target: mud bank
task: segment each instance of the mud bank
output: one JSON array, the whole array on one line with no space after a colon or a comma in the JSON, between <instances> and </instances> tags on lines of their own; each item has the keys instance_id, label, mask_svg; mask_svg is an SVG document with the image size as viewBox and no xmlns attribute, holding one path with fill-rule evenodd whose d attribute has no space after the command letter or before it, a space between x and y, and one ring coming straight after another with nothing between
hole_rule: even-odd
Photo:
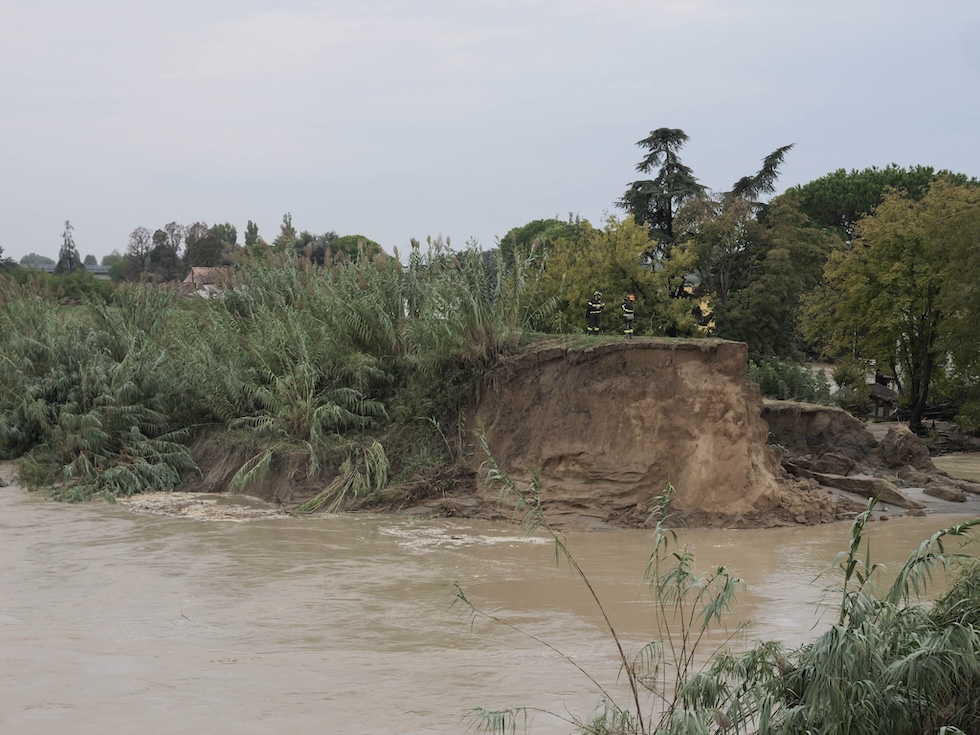
<instances>
[{"instance_id":1,"label":"mud bank","mask_svg":"<svg viewBox=\"0 0 980 735\"><path fill-rule=\"evenodd\" d=\"M490 377L472 412L471 429L482 429L495 459L508 476L526 484L540 468L542 498L550 518L560 525L595 528L643 525L668 483L675 489L676 523L692 526L758 527L822 523L849 518L866 507L868 497L881 496L883 513L980 512L980 485L951 478L932 464L927 447L899 423L876 432L843 410L793 403L764 402L756 385L747 379L747 350L745 344L721 341L634 340L598 343L584 347L550 346L528 351ZM498 488L483 482L476 493L483 514L497 501ZM484 457L474 449L474 470Z\"/></svg>"},{"instance_id":2,"label":"mud bank","mask_svg":"<svg viewBox=\"0 0 980 735\"><path fill-rule=\"evenodd\" d=\"M763 417L763 402L757 387L747 379L747 349L745 344L715 340L622 340L579 347L549 346L527 352L491 376L472 413L471 429L482 427L492 453L505 473L525 484L539 468L542 473L541 497L551 518L559 523L600 527L643 525L669 483L675 490L674 509L679 523L696 526L747 527L829 522L839 517L837 500L784 471L778 451L768 443L769 428ZM484 505L496 500L497 489L482 483L477 494Z\"/></svg>"}]
</instances>

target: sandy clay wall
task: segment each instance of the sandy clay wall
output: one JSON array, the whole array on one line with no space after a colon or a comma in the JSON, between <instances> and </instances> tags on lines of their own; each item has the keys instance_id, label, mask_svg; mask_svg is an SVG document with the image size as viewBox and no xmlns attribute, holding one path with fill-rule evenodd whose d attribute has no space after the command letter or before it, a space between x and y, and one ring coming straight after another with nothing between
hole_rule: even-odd
<instances>
[{"instance_id":1,"label":"sandy clay wall","mask_svg":"<svg viewBox=\"0 0 980 735\"><path fill-rule=\"evenodd\" d=\"M550 346L529 351L494 373L471 411L470 426L482 429L496 461L512 479L527 483L538 468L542 473L541 495L550 519L561 524L598 527L643 525L668 483L675 488L674 510L677 522L701 526L760 526L825 522L837 517L834 500L784 471L778 451L767 443L768 429L758 388L746 378L747 354L745 344L713 340L692 342L627 340L578 347ZM492 503L500 488L482 481L479 491L482 502ZM474 466L486 457L475 450Z\"/></svg>"}]
</instances>

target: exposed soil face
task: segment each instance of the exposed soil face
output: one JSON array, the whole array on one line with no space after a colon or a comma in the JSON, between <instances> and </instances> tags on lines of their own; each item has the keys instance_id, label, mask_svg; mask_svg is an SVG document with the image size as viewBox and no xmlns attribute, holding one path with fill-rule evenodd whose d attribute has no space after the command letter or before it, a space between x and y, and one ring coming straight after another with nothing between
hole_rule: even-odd
<instances>
[{"instance_id":1,"label":"exposed soil face","mask_svg":"<svg viewBox=\"0 0 980 735\"><path fill-rule=\"evenodd\" d=\"M694 526L744 527L827 522L840 516L837 499L784 471L778 451L767 443L769 428L763 417L763 402L756 386L746 378L747 352L745 344L713 340L624 340L600 341L580 349L553 345L530 350L492 376L472 412L472 428L482 426L495 460L513 480L527 484L537 469L542 471L541 496L550 520L559 524L594 527L643 525L669 482L675 489L673 507L678 522ZM477 495L485 506L497 500L498 488L482 484Z\"/></svg>"},{"instance_id":2,"label":"exposed soil face","mask_svg":"<svg viewBox=\"0 0 980 735\"><path fill-rule=\"evenodd\" d=\"M957 434L948 424L938 427L924 440L916 436L902 423L885 421L869 423L860 420L843 410L787 401L765 401L764 416L770 428L770 440L781 449L783 467L793 475L809 481L813 487L826 488L840 497L840 502L860 500L877 496L890 511L921 513L926 511L975 514L980 512L980 484L955 478L937 468L931 454L942 454L948 446L960 451L978 448L976 440Z\"/></svg>"},{"instance_id":3,"label":"exposed soil face","mask_svg":"<svg viewBox=\"0 0 980 735\"><path fill-rule=\"evenodd\" d=\"M950 477L931 462L929 448L902 423L868 424L839 409L787 402L763 401L756 385L747 379L747 350L745 344L713 340L626 340L601 341L582 347L550 345L531 349L492 375L471 412L471 429L482 427L495 461L517 483L529 483L537 470L541 471L540 495L550 520L559 526L600 528L642 526L669 482L674 488L675 522L691 526L757 527L821 523L850 518L866 508L869 497L879 497L878 518L924 512L980 513L980 485ZM459 507L460 515L485 515L499 512L498 487L482 482L469 508ZM476 471L485 456L475 447L473 465Z\"/></svg>"}]
</instances>

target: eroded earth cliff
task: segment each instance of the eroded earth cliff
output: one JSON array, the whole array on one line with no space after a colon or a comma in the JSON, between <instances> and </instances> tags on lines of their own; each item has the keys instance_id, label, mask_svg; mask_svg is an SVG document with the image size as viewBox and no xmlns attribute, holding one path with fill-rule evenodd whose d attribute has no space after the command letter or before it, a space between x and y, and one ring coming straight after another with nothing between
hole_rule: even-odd
<instances>
[{"instance_id":1,"label":"eroded earth cliff","mask_svg":"<svg viewBox=\"0 0 980 735\"><path fill-rule=\"evenodd\" d=\"M714 340L598 339L544 342L508 359L488 376L466 409L469 437L482 433L497 464L519 485L527 485L536 472L541 472L541 498L550 520L560 527L595 528L644 526L669 483L674 489L674 523L695 526L749 527L820 523L851 518L866 507L868 497L880 496L879 518L906 513L945 512L980 514L980 485L952 478L934 467L926 446L901 423L868 424L841 410L798 403L763 401L756 385L747 378L747 347L741 343ZM362 508L426 516L443 515L489 518L513 518L513 503L500 500L500 485L486 481L486 454L475 437L465 454L468 471L450 467L444 476L422 478L364 499ZM323 490L297 466L280 467L257 493L286 511ZM203 451L197 457L203 476L186 490L224 491L242 459Z\"/></svg>"},{"instance_id":2,"label":"eroded earth cliff","mask_svg":"<svg viewBox=\"0 0 980 735\"><path fill-rule=\"evenodd\" d=\"M825 522L838 517L835 500L783 470L779 452L767 443L769 429L763 417L763 403L757 387L746 378L747 354L745 344L715 340L624 340L574 348L553 345L529 351L494 374L476 404L472 418L473 428L482 426L494 459L511 478L526 483L539 468L542 473L541 496L549 516L558 522L592 526L644 524L669 482L675 490L673 507L678 521L691 525L757 526ZM482 483L479 497L485 504L494 501L498 488Z\"/></svg>"},{"instance_id":3,"label":"eroded earth cliff","mask_svg":"<svg viewBox=\"0 0 980 735\"><path fill-rule=\"evenodd\" d=\"M545 345L514 359L491 377L472 409L471 426L482 430L496 462L514 480L527 484L537 470L541 471L541 497L550 519L561 525L594 527L643 525L668 483L675 489L673 508L678 524L735 527L821 523L851 517L866 506L866 497L879 495L890 513L959 509L938 507L936 503L980 502L980 485L951 479L933 466L925 446L900 423L875 436L865 423L838 409L763 401L757 387L747 379L747 350L744 344L715 340L627 340L598 342L584 347ZM477 492L480 515L498 503L499 486L482 481ZM474 450L474 467L486 457Z\"/></svg>"}]
</instances>

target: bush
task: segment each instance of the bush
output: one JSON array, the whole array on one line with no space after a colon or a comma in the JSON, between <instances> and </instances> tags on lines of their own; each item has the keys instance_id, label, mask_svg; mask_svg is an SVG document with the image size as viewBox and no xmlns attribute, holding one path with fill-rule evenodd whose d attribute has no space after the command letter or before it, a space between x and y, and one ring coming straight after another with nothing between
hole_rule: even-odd
<instances>
[{"instance_id":1,"label":"bush","mask_svg":"<svg viewBox=\"0 0 980 735\"><path fill-rule=\"evenodd\" d=\"M791 400L830 406L832 402L829 383L823 372L815 374L806 366L796 362L773 359L762 363L749 362L748 377L758 384L764 397L776 400Z\"/></svg>"}]
</instances>

